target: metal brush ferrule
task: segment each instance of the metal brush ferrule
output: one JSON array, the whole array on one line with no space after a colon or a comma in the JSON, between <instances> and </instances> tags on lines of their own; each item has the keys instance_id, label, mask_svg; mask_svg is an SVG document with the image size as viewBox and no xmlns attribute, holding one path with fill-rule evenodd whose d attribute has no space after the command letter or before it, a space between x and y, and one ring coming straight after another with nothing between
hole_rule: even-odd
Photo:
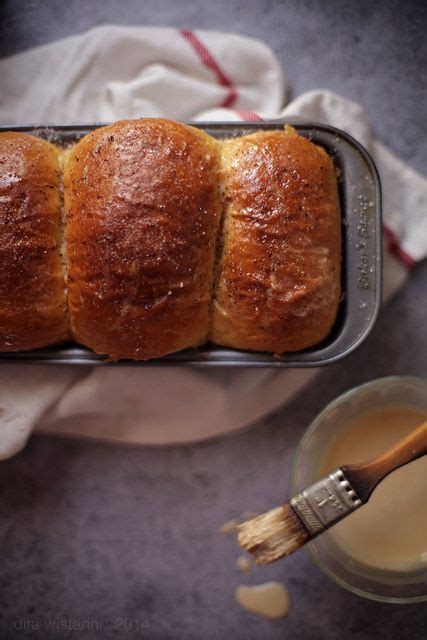
<instances>
[{"instance_id":1,"label":"metal brush ferrule","mask_svg":"<svg viewBox=\"0 0 427 640\"><path fill-rule=\"evenodd\" d=\"M291 505L307 529L313 537L319 534L361 506L362 502L339 467L327 476L296 495L290 501Z\"/></svg>"}]
</instances>

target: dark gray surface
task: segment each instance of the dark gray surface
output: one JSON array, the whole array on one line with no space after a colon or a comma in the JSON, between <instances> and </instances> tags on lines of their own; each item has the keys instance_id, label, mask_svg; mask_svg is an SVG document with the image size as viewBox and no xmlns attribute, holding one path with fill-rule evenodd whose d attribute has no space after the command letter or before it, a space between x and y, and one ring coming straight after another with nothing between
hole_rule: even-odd
<instances>
[{"instance_id":1,"label":"dark gray surface","mask_svg":"<svg viewBox=\"0 0 427 640\"><path fill-rule=\"evenodd\" d=\"M217 535L219 525L242 511L264 509L286 498L291 457L304 428L327 402L347 388L373 378L394 373L427 375L426 295L427 263L415 267L410 282L383 310L372 334L361 348L344 361L326 368L302 395L275 416L234 437L192 447L161 449L128 448L35 436L22 454L0 465L0 638L173 638L294 639L413 639L425 637L425 605L392 606L369 602L345 592L324 577L303 552L271 568L257 569L247 577L233 567L238 552L233 540ZM286 67L293 95L321 85L364 103L381 138L412 165L425 171L426 157L425 98L422 93L423 58L425 47L421 3L259 2L220 0L213 4L157 1L39 2L3 2L0 15L0 37L3 55L105 22L194 26L241 31L269 40ZM290 590L292 605L288 619L273 623L244 613L233 601L234 588L241 582L260 582L272 578L283 580ZM48 631L46 624L67 626L68 631Z\"/></svg>"}]
</instances>

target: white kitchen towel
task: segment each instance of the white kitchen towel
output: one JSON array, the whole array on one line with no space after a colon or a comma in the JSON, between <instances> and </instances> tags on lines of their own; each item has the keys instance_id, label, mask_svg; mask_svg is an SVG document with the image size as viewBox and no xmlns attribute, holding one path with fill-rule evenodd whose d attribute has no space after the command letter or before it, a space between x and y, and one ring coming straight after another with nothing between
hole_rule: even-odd
<instances>
[{"instance_id":1,"label":"white kitchen towel","mask_svg":"<svg viewBox=\"0 0 427 640\"><path fill-rule=\"evenodd\" d=\"M286 106L286 81L277 59L266 45L256 40L236 35L201 31L130 27L102 26L84 33L0 60L0 125L89 123L144 116L161 116L189 120L227 120L273 118L329 123L352 134L370 151L379 168L383 187L386 244L402 262L385 255L385 294L386 298L401 285L410 266L427 255L427 181L402 163L380 143L372 138L368 120L361 107L328 91L317 90L304 94ZM0 457L8 457L22 448L33 428L44 431L140 444L165 444L194 441L238 429L278 408L304 387L316 374L316 370L248 370L123 367L87 368L59 366L3 365L0 369Z\"/></svg>"}]
</instances>

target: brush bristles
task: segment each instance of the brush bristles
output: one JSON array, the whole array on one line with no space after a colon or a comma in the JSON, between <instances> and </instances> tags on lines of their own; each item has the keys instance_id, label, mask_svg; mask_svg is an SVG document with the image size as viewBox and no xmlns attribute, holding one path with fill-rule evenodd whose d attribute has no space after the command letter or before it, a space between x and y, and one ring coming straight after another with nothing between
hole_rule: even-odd
<instances>
[{"instance_id":1,"label":"brush bristles","mask_svg":"<svg viewBox=\"0 0 427 640\"><path fill-rule=\"evenodd\" d=\"M289 503L282 505L241 524L237 528L239 545L252 554L257 564L267 564L275 561L284 556L290 555L312 538L310 534Z\"/></svg>"}]
</instances>

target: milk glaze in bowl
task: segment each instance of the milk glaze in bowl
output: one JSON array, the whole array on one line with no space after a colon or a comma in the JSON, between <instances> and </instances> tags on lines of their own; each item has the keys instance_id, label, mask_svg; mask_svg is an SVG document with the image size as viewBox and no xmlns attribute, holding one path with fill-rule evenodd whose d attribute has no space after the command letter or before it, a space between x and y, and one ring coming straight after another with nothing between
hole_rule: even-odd
<instances>
[{"instance_id":1,"label":"milk glaze in bowl","mask_svg":"<svg viewBox=\"0 0 427 640\"><path fill-rule=\"evenodd\" d=\"M397 376L375 380L349 390L330 403L314 420L300 441L293 463L290 490L292 496L328 473L322 466L326 453L339 438L343 443L346 424L358 424L358 419L367 416L375 410L383 408L384 412L393 407L407 407L421 422L427 418L427 379L413 377ZM324 573L341 586L358 595L374 600L392 603L406 603L427 601L427 535L424 536L425 548L420 555L420 562L397 570L397 563L392 567L372 562L374 555L367 550L365 558L372 558L365 563L363 554L349 554L349 547L337 542L340 538L331 530L316 538L305 547L311 557ZM394 510L395 517L402 519L402 526L417 527L410 517L405 520L398 506L398 501L402 505L409 501L400 491L398 486L395 503L387 505L389 512ZM426 469L426 456L394 472L396 474L406 470L412 465L418 464L417 474L421 468L421 488ZM346 524L348 533L351 518L355 518L364 509L373 506L374 491L368 504L337 525ZM347 459L333 465L356 463L362 461ZM378 520L378 528L387 531L387 524ZM369 429L360 435L366 440L369 436ZM355 519L352 526L356 535L356 523ZM363 549L363 543L359 537L359 547ZM417 511L417 518L423 518L422 514ZM381 538L377 542L381 551ZM373 532L372 541L377 531ZM419 534L422 541L422 530Z\"/></svg>"}]
</instances>

